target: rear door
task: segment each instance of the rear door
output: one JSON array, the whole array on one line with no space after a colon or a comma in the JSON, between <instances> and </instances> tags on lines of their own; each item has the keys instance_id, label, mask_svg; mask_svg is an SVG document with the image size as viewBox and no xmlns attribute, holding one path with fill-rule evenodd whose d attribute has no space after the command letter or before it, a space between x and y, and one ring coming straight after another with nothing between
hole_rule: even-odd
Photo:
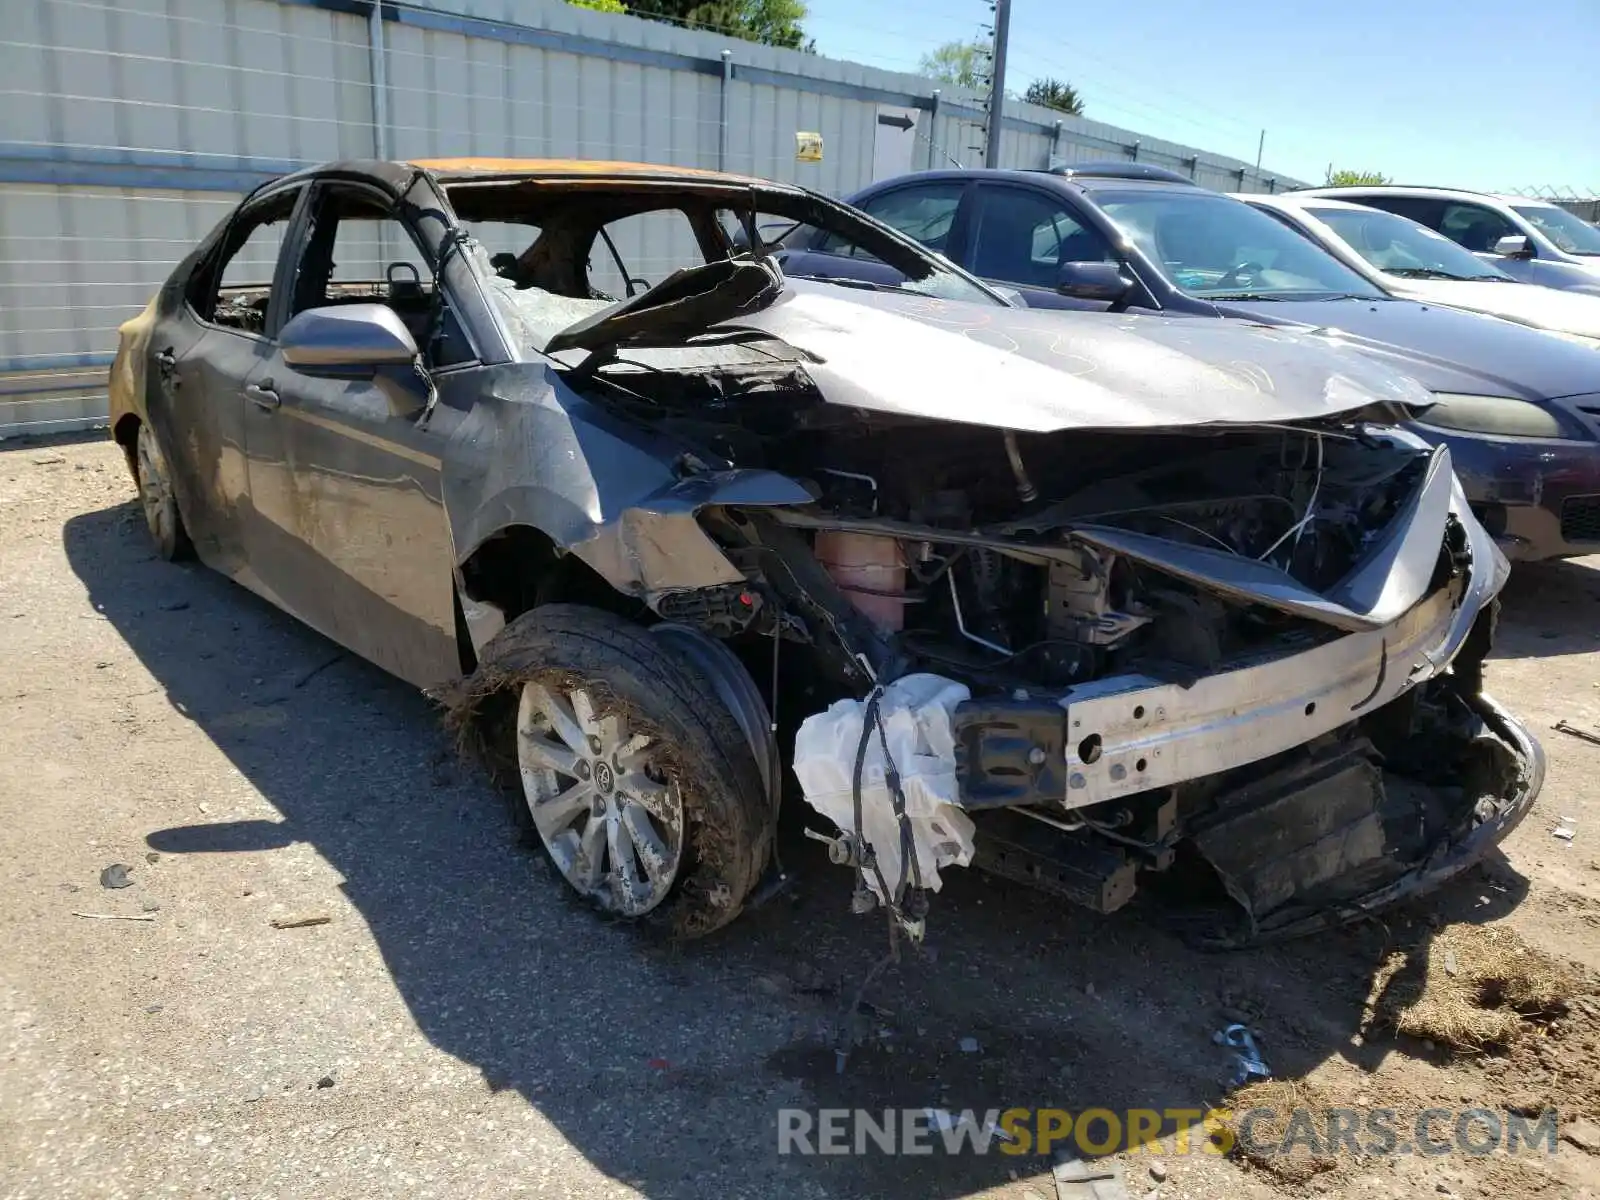
<instances>
[{"instance_id":1,"label":"rear door","mask_svg":"<svg viewBox=\"0 0 1600 1200\"><path fill-rule=\"evenodd\" d=\"M188 530L202 561L253 586L245 549L246 529L251 520L244 438L244 385L271 348L265 335L277 289L281 248L304 187L291 186L266 193L241 207L231 218L221 238L184 281L181 301L153 332L150 347L148 412L166 451Z\"/></svg>"},{"instance_id":2,"label":"rear door","mask_svg":"<svg viewBox=\"0 0 1600 1200\"><path fill-rule=\"evenodd\" d=\"M425 687L459 673L455 636L452 550L440 492L441 449L464 415L443 404L419 427L428 396L427 380L410 367L309 375L286 364L276 339L283 325L305 309L359 303L384 303L402 316L431 372L470 369L472 352L454 315L436 310L433 272L408 224L400 220L386 192L346 181L315 183L292 241L281 320L244 390L250 497L259 519L252 525L248 553L265 594L319 631L399 677Z\"/></svg>"},{"instance_id":3,"label":"rear door","mask_svg":"<svg viewBox=\"0 0 1600 1200\"><path fill-rule=\"evenodd\" d=\"M976 185L968 239L969 249L961 265L987 282L1015 287L1022 291L1030 307L1105 311L1110 302L1063 296L1055 289L1061 265L1071 262L1120 262L1109 242L1054 193L1006 182L981 182Z\"/></svg>"}]
</instances>

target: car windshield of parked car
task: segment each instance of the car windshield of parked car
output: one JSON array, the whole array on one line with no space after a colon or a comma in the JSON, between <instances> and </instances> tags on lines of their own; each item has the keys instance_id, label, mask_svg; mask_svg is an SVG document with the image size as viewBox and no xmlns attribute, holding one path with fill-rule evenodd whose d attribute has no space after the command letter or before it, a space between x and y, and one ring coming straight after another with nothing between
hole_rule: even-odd
<instances>
[{"instance_id":1,"label":"car windshield of parked car","mask_svg":"<svg viewBox=\"0 0 1600 1200\"><path fill-rule=\"evenodd\" d=\"M1182 190L1096 193L1096 201L1177 289L1203 299L1283 300L1343 296L1385 300L1388 295L1316 244L1245 203L1197 188Z\"/></svg>"},{"instance_id":2,"label":"car windshield of parked car","mask_svg":"<svg viewBox=\"0 0 1600 1200\"><path fill-rule=\"evenodd\" d=\"M1523 217L1562 251L1566 253L1587 256L1600 256L1600 229L1564 209L1552 206L1536 205L1512 205L1513 210Z\"/></svg>"},{"instance_id":3,"label":"car windshield of parked car","mask_svg":"<svg viewBox=\"0 0 1600 1200\"><path fill-rule=\"evenodd\" d=\"M1510 277L1443 235L1397 215L1382 211L1307 205L1305 212L1329 228L1348 248L1381 271L1406 278L1487 281L1510 281Z\"/></svg>"}]
</instances>

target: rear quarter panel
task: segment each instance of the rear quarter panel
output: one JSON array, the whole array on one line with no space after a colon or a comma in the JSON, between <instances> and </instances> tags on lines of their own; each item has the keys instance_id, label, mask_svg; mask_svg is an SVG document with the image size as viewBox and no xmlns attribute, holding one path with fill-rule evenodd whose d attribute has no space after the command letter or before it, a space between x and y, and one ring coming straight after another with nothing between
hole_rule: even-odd
<instances>
[{"instance_id":1,"label":"rear quarter panel","mask_svg":"<svg viewBox=\"0 0 1600 1200\"><path fill-rule=\"evenodd\" d=\"M150 341L157 319L158 295L151 298L141 313L119 326L119 344L110 372L108 384L109 421L113 436L123 447L130 471L134 472L133 442L124 420L131 416L141 422L148 419L145 403L146 374Z\"/></svg>"}]
</instances>

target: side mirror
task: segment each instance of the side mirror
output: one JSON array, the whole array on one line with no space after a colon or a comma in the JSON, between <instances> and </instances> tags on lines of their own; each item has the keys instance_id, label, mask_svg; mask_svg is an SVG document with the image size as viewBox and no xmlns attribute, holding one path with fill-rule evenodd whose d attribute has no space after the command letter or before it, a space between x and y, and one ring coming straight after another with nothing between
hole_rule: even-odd
<instances>
[{"instance_id":1,"label":"side mirror","mask_svg":"<svg viewBox=\"0 0 1600 1200\"><path fill-rule=\"evenodd\" d=\"M353 304L306 309L295 316L281 330L278 343L285 363L305 374L331 376L369 376L382 366L405 366L415 361L419 352L411 334L394 310L380 304Z\"/></svg>"},{"instance_id":2,"label":"side mirror","mask_svg":"<svg viewBox=\"0 0 1600 1200\"><path fill-rule=\"evenodd\" d=\"M1499 238L1494 244L1493 253L1499 256L1514 258L1530 258L1534 257L1533 248L1528 237L1524 235L1510 235Z\"/></svg>"},{"instance_id":3,"label":"side mirror","mask_svg":"<svg viewBox=\"0 0 1600 1200\"><path fill-rule=\"evenodd\" d=\"M1080 261L1061 264L1058 270L1056 290L1059 294L1080 299L1115 303L1125 297L1136 285L1119 264L1104 262Z\"/></svg>"}]
</instances>

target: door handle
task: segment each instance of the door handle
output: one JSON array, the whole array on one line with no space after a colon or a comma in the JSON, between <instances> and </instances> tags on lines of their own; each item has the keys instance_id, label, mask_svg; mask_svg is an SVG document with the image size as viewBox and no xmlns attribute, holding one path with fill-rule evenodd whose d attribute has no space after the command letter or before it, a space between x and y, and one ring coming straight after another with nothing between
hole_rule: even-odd
<instances>
[{"instance_id":1,"label":"door handle","mask_svg":"<svg viewBox=\"0 0 1600 1200\"><path fill-rule=\"evenodd\" d=\"M246 386L245 393L249 399L259 407L265 410L272 410L277 408L282 404L278 393L271 386L271 380L261 385L251 384Z\"/></svg>"}]
</instances>

